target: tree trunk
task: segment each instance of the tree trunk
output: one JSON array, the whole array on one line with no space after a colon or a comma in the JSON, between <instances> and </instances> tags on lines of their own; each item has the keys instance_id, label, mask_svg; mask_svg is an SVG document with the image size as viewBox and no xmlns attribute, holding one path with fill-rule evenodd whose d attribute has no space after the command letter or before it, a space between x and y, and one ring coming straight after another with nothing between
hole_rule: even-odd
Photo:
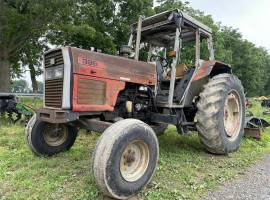
<instances>
[{"instance_id":1,"label":"tree trunk","mask_svg":"<svg viewBox=\"0 0 270 200\"><path fill-rule=\"evenodd\" d=\"M32 85L33 93L37 93L38 91L38 86L36 78L36 72L35 68L33 64L29 64L30 74Z\"/></svg>"},{"instance_id":2,"label":"tree trunk","mask_svg":"<svg viewBox=\"0 0 270 200\"><path fill-rule=\"evenodd\" d=\"M10 92L11 87L10 80L10 64L8 58L8 52L5 50L1 50L0 48L0 92Z\"/></svg>"}]
</instances>

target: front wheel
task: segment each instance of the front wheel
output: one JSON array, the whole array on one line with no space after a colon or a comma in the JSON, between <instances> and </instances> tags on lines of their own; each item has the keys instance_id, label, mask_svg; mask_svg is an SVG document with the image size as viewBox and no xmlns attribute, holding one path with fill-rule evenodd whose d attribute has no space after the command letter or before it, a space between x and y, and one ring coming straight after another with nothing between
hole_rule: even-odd
<instances>
[{"instance_id":1,"label":"front wheel","mask_svg":"<svg viewBox=\"0 0 270 200\"><path fill-rule=\"evenodd\" d=\"M115 123L105 130L98 142L93 157L93 172L98 187L104 195L119 199L126 199L138 193L151 179L155 171L159 154L159 150L157 137L151 127L141 121L134 119L125 119Z\"/></svg>"},{"instance_id":2,"label":"front wheel","mask_svg":"<svg viewBox=\"0 0 270 200\"><path fill-rule=\"evenodd\" d=\"M28 144L32 151L38 155L43 156L50 156L64 151L69 150L74 143L76 139L77 134L77 130L75 127L69 126L65 124L54 124L42 121L36 119L36 116L33 116L29 122L26 128L27 140Z\"/></svg>"},{"instance_id":3,"label":"front wheel","mask_svg":"<svg viewBox=\"0 0 270 200\"><path fill-rule=\"evenodd\" d=\"M199 132L199 136L200 140L205 147L210 152L217 154L226 154L234 151L239 148L241 139L244 133L245 111L245 97L243 88L239 79L231 74L220 74L213 77L209 81L205 86L203 91L200 95L200 99L197 105L198 110L196 114L197 124L197 128Z\"/></svg>"}]
</instances>

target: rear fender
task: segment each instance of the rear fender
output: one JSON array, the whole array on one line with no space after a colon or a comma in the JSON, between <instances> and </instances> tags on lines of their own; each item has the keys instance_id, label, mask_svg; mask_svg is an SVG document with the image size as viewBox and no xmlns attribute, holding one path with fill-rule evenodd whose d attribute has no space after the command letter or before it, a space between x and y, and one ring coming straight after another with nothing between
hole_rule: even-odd
<instances>
[{"instance_id":1,"label":"rear fender","mask_svg":"<svg viewBox=\"0 0 270 200\"><path fill-rule=\"evenodd\" d=\"M214 60L212 61L206 61L201 64L192 80L192 82L196 81L205 77L212 76L214 76L218 74L225 73L232 73L232 71L230 65L227 64L219 61Z\"/></svg>"},{"instance_id":2,"label":"rear fender","mask_svg":"<svg viewBox=\"0 0 270 200\"><path fill-rule=\"evenodd\" d=\"M191 83L185 96L183 104L184 106L188 106L192 105L192 101L194 100L194 97L199 96L199 95L203 89L203 86L208 82L209 78L222 73L230 73L231 75L232 71L230 65L224 63L219 61L214 60L212 61L207 61L203 62L196 72L192 79Z\"/></svg>"}]
</instances>

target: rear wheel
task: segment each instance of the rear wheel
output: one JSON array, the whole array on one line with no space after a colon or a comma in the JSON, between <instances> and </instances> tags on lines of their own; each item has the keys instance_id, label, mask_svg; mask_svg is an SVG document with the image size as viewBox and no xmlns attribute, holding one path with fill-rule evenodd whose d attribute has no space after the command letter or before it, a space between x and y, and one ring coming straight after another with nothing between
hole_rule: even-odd
<instances>
[{"instance_id":1,"label":"rear wheel","mask_svg":"<svg viewBox=\"0 0 270 200\"><path fill-rule=\"evenodd\" d=\"M50 156L59 153L63 151L69 150L74 143L76 139L77 134L77 130L75 127L69 126L65 124L54 124L38 120L37 121L35 115L29 122L26 129L27 136L27 140L30 147L33 152L39 155Z\"/></svg>"},{"instance_id":2,"label":"rear wheel","mask_svg":"<svg viewBox=\"0 0 270 200\"><path fill-rule=\"evenodd\" d=\"M157 138L150 126L136 119L125 119L115 123L105 130L96 146L93 158L93 170L96 181L99 188L104 194L104 195L119 199L126 199L136 194L149 182L155 171L159 154L159 150Z\"/></svg>"},{"instance_id":3,"label":"rear wheel","mask_svg":"<svg viewBox=\"0 0 270 200\"><path fill-rule=\"evenodd\" d=\"M245 107L245 99L244 92L243 88L239 79L234 76L230 74L221 74L216 76L209 80L208 84L206 84L204 90L200 95L200 99L197 105L198 109L196 116L197 120L197 128L199 132L199 136L202 143L206 148L210 152L218 154L226 154L235 151L239 147L241 139L244 133Z\"/></svg>"}]
</instances>

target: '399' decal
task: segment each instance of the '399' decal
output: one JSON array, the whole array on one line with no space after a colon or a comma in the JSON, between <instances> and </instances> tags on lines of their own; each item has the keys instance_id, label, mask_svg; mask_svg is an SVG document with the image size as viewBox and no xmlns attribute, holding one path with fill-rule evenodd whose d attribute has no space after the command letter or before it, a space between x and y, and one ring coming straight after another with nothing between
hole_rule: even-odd
<instances>
[{"instance_id":1,"label":"'399' decal","mask_svg":"<svg viewBox=\"0 0 270 200\"><path fill-rule=\"evenodd\" d=\"M86 65L96 67L98 66L98 62L94 60L88 58L82 57L78 57L78 63L82 65Z\"/></svg>"}]
</instances>

